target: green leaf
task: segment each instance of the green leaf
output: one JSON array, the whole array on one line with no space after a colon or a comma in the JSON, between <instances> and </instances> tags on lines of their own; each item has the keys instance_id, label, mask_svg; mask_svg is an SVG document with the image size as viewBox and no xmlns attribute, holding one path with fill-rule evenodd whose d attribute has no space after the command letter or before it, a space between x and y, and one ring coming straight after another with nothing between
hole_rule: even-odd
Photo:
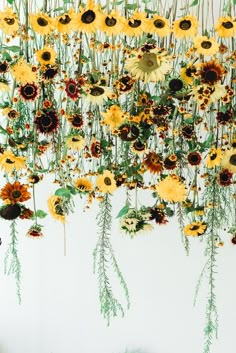
<instances>
[{"instance_id":1,"label":"green leaf","mask_svg":"<svg viewBox=\"0 0 236 353\"><path fill-rule=\"evenodd\" d=\"M12 57L10 55L7 51L3 51L5 52L2 52L2 59L7 61L10 62L12 61Z\"/></svg>"},{"instance_id":2,"label":"green leaf","mask_svg":"<svg viewBox=\"0 0 236 353\"><path fill-rule=\"evenodd\" d=\"M18 52L22 49L21 48L20 46L4 46L4 49L10 51L14 52Z\"/></svg>"},{"instance_id":3,"label":"green leaf","mask_svg":"<svg viewBox=\"0 0 236 353\"><path fill-rule=\"evenodd\" d=\"M77 193L77 192L76 188L73 187L69 185L67 185L67 189L69 190L71 194L76 195Z\"/></svg>"},{"instance_id":4,"label":"green leaf","mask_svg":"<svg viewBox=\"0 0 236 353\"><path fill-rule=\"evenodd\" d=\"M7 0L8 3L12 5L13 4L15 0Z\"/></svg>"},{"instance_id":5,"label":"green leaf","mask_svg":"<svg viewBox=\"0 0 236 353\"><path fill-rule=\"evenodd\" d=\"M236 0L233 0L233 4L235 4L236 6Z\"/></svg>"},{"instance_id":6,"label":"green leaf","mask_svg":"<svg viewBox=\"0 0 236 353\"><path fill-rule=\"evenodd\" d=\"M69 190L65 188L60 188L55 191L55 195L63 197L70 198L71 196L71 194Z\"/></svg>"},{"instance_id":7,"label":"green leaf","mask_svg":"<svg viewBox=\"0 0 236 353\"><path fill-rule=\"evenodd\" d=\"M198 5L198 0L194 0L190 6L190 7Z\"/></svg>"},{"instance_id":8,"label":"green leaf","mask_svg":"<svg viewBox=\"0 0 236 353\"><path fill-rule=\"evenodd\" d=\"M128 213L129 209L129 206L127 205L125 205L119 212L116 218L120 218L121 217Z\"/></svg>"},{"instance_id":9,"label":"green leaf","mask_svg":"<svg viewBox=\"0 0 236 353\"><path fill-rule=\"evenodd\" d=\"M113 3L116 5L120 5L125 1L123 0L117 2Z\"/></svg>"},{"instance_id":10,"label":"green leaf","mask_svg":"<svg viewBox=\"0 0 236 353\"><path fill-rule=\"evenodd\" d=\"M46 217L47 215L47 213L42 210L40 210L40 209L36 211L31 218L32 219L36 219L36 217L41 218L41 219Z\"/></svg>"},{"instance_id":11,"label":"green leaf","mask_svg":"<svg viewBox=\"0 0 236 353\"><path fill-rule=\"evenodd\" d=\"M137 8L138 5L136 4L126 4L125 8L129 10L133 10Z\"/></svg>"}]
</instances>

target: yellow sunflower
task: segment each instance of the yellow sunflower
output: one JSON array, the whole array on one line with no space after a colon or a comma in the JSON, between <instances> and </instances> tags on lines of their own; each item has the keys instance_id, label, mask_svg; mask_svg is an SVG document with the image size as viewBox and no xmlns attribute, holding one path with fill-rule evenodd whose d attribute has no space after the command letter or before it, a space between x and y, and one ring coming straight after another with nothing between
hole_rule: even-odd
<instances>
[{"instance_id":1,"label":"yellow sunflower","mask_svg":"<svg viewBox=\"0 0 236 353\"><path fill-rule=\"evenodd\" d=\"M185 184L181 182L177 176L171 175L169 176L168 176L164 179L160 181L156 187L156 190L160 198L166 201L173 202L180 202L185 201L186 197L187 197L186 192Z\"/></svg>"},{"instance_id":2,"label":"yellow sunflower","mask_svg":"<svg viewBox=\"0 0 236 353\"><path fill-rule=\"evenodd\" d=\"M194 81L194 76L197 70L196 66L191 62L185 66L180 69L180 76L183 81L188 85L193 85Z\"/></svg>"},{"instance_id":3,"label":"yellow sunflower","mask_svg":"<svg viewBox=\"0 0 236 353\"><path fill-rule=\"evenodd\" d=\"M19 23L17 15L16 15L10 7L6 7L6 8L5 12L0 11L0 27L6 35L13 35L19 28Z\"/></svg>"},{"instance_id":4,"label":"yellow sunflower","mask_svg":"<svg viewBox=\"0 0 236 353\"><path fill-rule=\"evenodd\" d=\"M193 41L193 45L196 50L198 54L207 55L209 56L214 55L219 51L219 45L214 38L209 38L205 36L197 36Z\"/></svg>"},{"instance_id":5,"label":"yellow sunflower","mask_svg":"<svg viewBox=\"0 0 236 353\"><path fill-rule=\"evenodd\" d=\"M103 86L96 84L92 84L94 85L87 85L89 86L85 87L86 93L87 94L86 98L90 103L99 105L104 103L104 101L108 100L108 98L112 93L108 87L107 86Z\"/></svg>"},{"instance_id":6,"label":"yellow sunflower","mask_svg":"<svg viewBox=\"0 0 236 353\"><path fill-rule=\"evenodd\" d=\"M48 208L50 213L55 220L58 220L62 222L63 223L65 223L65 213L63 209L63 200L61 196L59 196L53 195L49 197L48 202Z\"/></svg>"},{"instance_id":7,"label":"yellow sunflower","mask_svg":"<svg viewBox=\"0 0 236 353\"><path fill-rule=\"evenodd\" d=\"M146 16L146 12L141 12L135 11L131 17L130 17L126 20L125 21L123 29L124 34L128 36L133 36L137 37L141 35L142 35L143 32L147 32L147 27L148 21Z\"/></svg>"},{"instance_id":8,"label":"yellow sunflower","mask_svg":"<svg viewBox=\"0 0 236 353\"><path fill-rule=\"evenodd\" d=\"M184 227L183 232L186 236L200 236L204 234L207 228L207 225L205 223L201 222L192 222Z\"/></svg>"},{"instance_id":9,"label":"yellow sunflower","mask_svg":"<svg viewBox=\"0 0 236 353\"><path fill-rule=\"evenodd\" d=\"M83 178L76 179L74 183L75 186L78 191L84 193L92 192L93 188L93 184L92 183L88 178L82 177Z\"/></svg>"},{"instance_id":10,"label":"yellow sunflower","mask_svg":"<svg viewBox=\"0 0 236 353\"><path fill-rule=\"evenodd\" d=\"M207 157L205 163L208 169L209 167L210 169L216 167L220 165L222 158L222 150L220 148L216 148L214 147L212 148L211 148L210 152Z\"/></svg>"},{"instance_id":11,"label":"yellow sunflower","mask_svg":"<svg viewBox=\"0 0 236 353\"><path fill-rule=\"evenodd\" d=\"M12 171L15 170L17 171L25 168L25 157L20 156L16 156L10 151L4 151L4 153L0 155L0 168L4 170L7 174L8 173Z\"/></svg>"},{"instance_id":12,"label":"yellow sunflower","mask_svg":"<svg viewBox=\"0 0 236 353\"><path fill-rule=\"evenodd\" d=\"M79 151L83 149L85 145L85 141L83 137L80 135L72 135L74 136L69 136L66 140L66 144L68 148L75 151Z\"/></svg>"},{"instance_id":13,"label":"yellow sunflower","mask_svg":"<svg viewBox=\"0 0 236 353\"><path fill-rule=\"evenodd\" d=\"M54 28L53 24L53 20L48 15L41 12L36 13L38 14L30 14L29 17L29 21L31 25L34 32L38 33L42 35L47 35L51 33Z\"/></svg>"},{"instance_id":14,"label":"yellow sunflower","mask_svg":"<svg viewBox=\"0 0 236 353\"><path fill-rule=\"evenodd\" d=\"M76 29L76 14L73 8L70 8L69 11L61 15L56 18L54 24L57 29L60 33L70 33L71 31Z\"/></svg>"},{"instance_id":15,"label":"yellow sunflower","mask_svg":"<svg viewBox=\"0 0 236 353\"><path fill-rule=\"evenodd\" d=\"M10 71L15 80L20 82L24 84L29 83L31 83L37 81L37 73L33 71L32 72L32 67L21 57L15 64L11 66Z\"/></svg>"},{"instance_id":16,"label":"yellow sunflower","mask_svg":"<svg viewBox=\"0 0 236 353\"><path fill-rule=\"evenodd\" d=\"M103 123L108 125L113 129L118 127L124 122L125 118L125 114L121 109L120 107L116 105L112 105L106 112L101 113L101 114L104 118Z\"/></svg>"},{"instance_id":17,"label":"yellow sunflower","mask_svg":"<svg viewBox=\"0 0 236 353\"><path fill-rule=\"evenodd\" d=\"M223 157L221 163L221 164L224 169L228 169L230 172L235 173L236 173L236 148L231 148L231 149L226 151L223 155Z\"/></svg>"},{"instance_id":18,"label":"yellow sunflower","mask_svg":"<svg viewBox=\"0 0 236 353\"><path fill-rule=\"evenodd\" d=\"M230 16L225 16L227 17L221 17L219 18L217 23L215 29L219 36L222 37L226 38L229 37L233 37L236 31L236 24Z\"/></svg>"},{"instance_id":19,"label":"yellow sunflower","mask_svg":"<svg viewBox=\"0 0 236 353\"><path fill-rule=\"evenodd\" d=\"M84 33L95 33L101 24L102 14L100 10L100 6L95 4L93 0L89 0L85 8L80 7L80 12L77 14L75 22L76 22L76 29Z\"/></svg>"},{"instance_id":20,"label":"yellow sunflower","mask_svg":"<svg viewBox=\"0 0 236 353\"><path fill-rule=\"evenodd\" d=\"M187 37L194 37L197 33L199 24L197 20L196 16L187 15L189 16L185 16L178 20L174 21L173 27L173 31L175 36L180 39Z\"/></svg>"},{"instance_id":21,"label":"yellow sunflower","mask_svg":"<svg viewBox=\"0 0 236 353\"><path fill-rule=\"evenodd\" d=\"M11 89L7 80L2 78L0 80L0 91L3 92L9 92Z\"/></svg>"},{"instance_id":22,"label":"yellow sunflower","mask_svg":"<svg viewBox=\"0 0 236 353\"><path fill-rule=\"evenodd\" d=\"M99 192L106 193L113 193L116 189L116 183L114 178L114 174L113 174L108 170L104 170L103 173L98 176L96 180L96 184L98 188Z\"/></svg>"},{"instance_id":23,"label":"yellow sunflower","mask_svg":"<svg viewBox=\"0 0 236 353\"><path fill-rule=\"evenodd\" d=\"M100 25L100 29L101 31L106 33L108 36L117 35L121 33L122 33L124 24L124 19L116 10L112 10L109 14L102 14Z\"/></svg>"},{"instance_id":24,"label":"yellow sunflower","mask_svg":"<svg viewBox=\"0 0 236 353\"><path fill-rule=\"evenodd\" d=\"M165 37L169 35L171 31L170 23L169 23L168 19L158 15L154 15L152 18L147 20L146 25L146 32L155 34L154 33L161 37Z\"/></svg>"},{"instance_id":25,"label":"yellow sunflower","mask_svg":"<svg viewBox=\"0 0 236 353\"><path fill-rule=\"evenodd\" d=\"M38 62L42 65L51 65L55 64L55 59L56 61L57 54L55 50L47 46L44 46L43 48L37 51L36 52L36 58Z\"/></svg>"},{"instance_id":26,"label":"yellow sunflower","mask_svg":"<svg viewBox=\"0 0 236 353\"><path fill-rule=\"evenodd\" d=\"M160 50L159 48L155 48L149 50L145 52L141 50L135 53L133 57L128 58L125 62L126 68L130 73L136 80L143 80L144 83L151 82L156 82L165 80L165 76L171 69L171 63L170 65L171 58L166 51Z\"/></svg>"}]
</instances>

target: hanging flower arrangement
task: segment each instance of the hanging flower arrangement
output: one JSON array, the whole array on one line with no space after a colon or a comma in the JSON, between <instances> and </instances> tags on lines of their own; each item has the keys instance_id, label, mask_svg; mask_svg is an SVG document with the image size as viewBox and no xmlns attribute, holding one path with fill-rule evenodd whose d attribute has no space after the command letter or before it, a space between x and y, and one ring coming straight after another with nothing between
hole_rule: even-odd
<instances>
[{"instance_id":1,"label":"hanging flower arrangement","mask_svg":"<svg viewBox=\"0 0 236 353\"><path fill-rule=\"evenodd\" d=\"M62 0L54 1L43 0L40 5L34 0L6 0L1 4L0 13L1 51L0 56L0 139L1 199L0 216L10 227L11 239L5 259L6 272L15 274L19 300L21 300L20 283L21 270L17 250L17 223L26 220L30 222L27 237L43 237L43 219L49 215L66 226L66 222L76 203L84 199L88 208L94 203L99 203L98 224L98 239L94 252L94 267L98 276L101 313L108 321L119 313L124 314L124 309L113 292L107 267L110 263L119 279L129 306L129 292L113 251L110 235L112 219L112 196L123 190L127 191L122 209L117 211L121 233L133 238L162 225L168 226L169 219L174 216L178 218L183 244L188 255L193 236L205 243L206 264L201 274L196 293L205 274L209 280L209 294L207 303L204 352L209 353L213 336L217 331L217 313L214 286L218 250L227 242L236 243L236 102L235 98L236 80L236 52L234 46L236 33L235 0L229 1L220 10L221 18L215 18L211 2L196 0L179 4L178 0L161 2L107 2L104 6L91 0L87 2ZM37 183L43 183L46 174L54 175L53 188L48 194L48 209L37 209ZM152 197L152 203L138 200L141 192Z\"/></svg>"}]
</instances>

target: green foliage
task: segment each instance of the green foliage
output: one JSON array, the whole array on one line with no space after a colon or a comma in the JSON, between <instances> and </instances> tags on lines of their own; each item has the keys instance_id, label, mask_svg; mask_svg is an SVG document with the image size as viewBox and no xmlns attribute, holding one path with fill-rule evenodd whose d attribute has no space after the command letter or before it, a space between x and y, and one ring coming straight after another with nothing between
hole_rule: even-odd
<instances>
[{"instance_id":1,"label":"green foliage","mask_svg":"<svg viewBox=\"0 0 236 353\"><path fill-rule=\"evenodd\" d=\"M108 326L109 325L111 318L117 316L119 312L124 317L124 310L122 306L118 300L114 296L109 276L110 267L112 267L117 276L124 291L125 296L127 301L127 309L130 305L128 288L125 281L117 263L112 247L110 240L110 233L112 220L111 209L112 211L111 205L108 193L100 204L100 209L97 218L99 230L99 238L93 253L94 259L94 272L97 272L99 285L99 295L101 312L103 316L107 321Z\"/></svg>"},{"instance_id":2,"label":"green foliage","mask_svg":"<svg viewBox=\"0 0 236 353\"><path fill-rule=\"evenodd\" d=\"M60 188L55 191L55 195L63 197L70 198L71 196L71 195L70 191L66 188Z\"/></svg>"},{"instance_id":3,"label":"green foliage","mask_svg":"<svg viewBox=\"0 0 236 353\"><path fill-rule=\"evenodd\" d=\"M13 221L12 222L10 227L11 231L11 232L10 236L12 237L5 255L4 264L4 273L8 275L13 274L15 277L17 290L17 294L19 305L21 302L21 265L18 257L17 244L17 232L15 228L17 222Z\"/></svg>"},{"instance_id":4,"label":"green foliage","mask_svg":"<svg viewBox=\"0 0 236 353\"><path fill-rule=\"evenodd\" d=\"M37 210L31 218L32 219L41 218L42 219L46 217L47 215L47 213L42 210Z\"/></svg>"}]
</instances>

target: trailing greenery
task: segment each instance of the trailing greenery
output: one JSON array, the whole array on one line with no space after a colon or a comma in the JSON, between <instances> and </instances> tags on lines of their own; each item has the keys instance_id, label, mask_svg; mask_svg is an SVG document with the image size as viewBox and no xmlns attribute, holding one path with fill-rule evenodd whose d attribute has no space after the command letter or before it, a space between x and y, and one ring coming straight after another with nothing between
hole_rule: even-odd
<instances>
[{"instance_id":1,"label":"trailing greenery","mask_svg":"<svg viewBox=\"0 0 236 353\"><path fill-rule=\"evenodd\" d=\"M99 238L93 253L94 259L94 272L97 272L98 277L100 306L101 312L103 316L107 321L107 323L109 326L111 317L115 317L119 313L124 317L124 311L123 307L118 300L114 295L112 288L110 277L110 268L112 267L114 271L118 277L121 285L124 291L127 303L127 308L130 308L129 292L125 281L117 263L112 246L110 240L110 233L112 221L112 216L111 214L112 208L108 194L106 194L103 201L100 204L100 209L97 217L99 232Z\"/></svg>"},{"instance_id":2,"label":"trailing greenery","mask_svg":"<svg viewBox=\"0 0 236 353\"><path fill-rule=\"evenodd\" d=\"M17 244L18 240L17 239L16 222L14 221L13 220L10 226L11 234L10 232L11 239L10 243L6 252L4 262L4 270L5 274L9 275L12 274L15 276L17 291L17 295L19 304L21 303L21 266L18 255Z\"/></svg>"}]
</instances>

